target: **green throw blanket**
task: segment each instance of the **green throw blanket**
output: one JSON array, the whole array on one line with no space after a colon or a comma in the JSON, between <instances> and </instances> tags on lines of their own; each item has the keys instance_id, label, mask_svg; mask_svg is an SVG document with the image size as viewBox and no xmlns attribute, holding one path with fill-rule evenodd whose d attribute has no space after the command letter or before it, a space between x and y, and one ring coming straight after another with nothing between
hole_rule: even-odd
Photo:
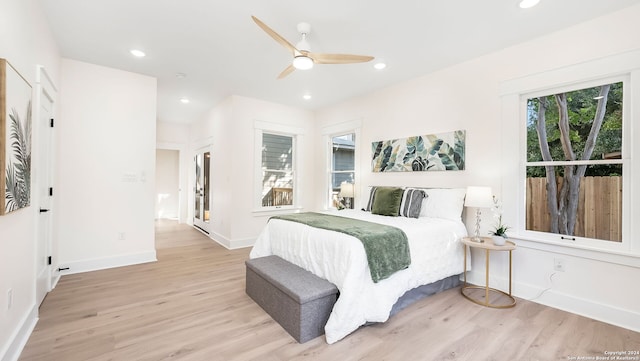
<instances>
[{"instance_id":1,"label":"green throw blanket","mask_svg":"<svg viewBox=\"0 0 640 361\"><path fill-rule=\"evenodd\" d=\"M400 229L394 227L371 222L343 217L312 212L306 212L272 217L271 219L281 219L305 224L313 227L335 231L347 234L357 238L362 242L366 253L372 279L375 283L390 276L397 271L407 268L411 262L410 252L406 234Z\"/></svg>"}]
</instances>

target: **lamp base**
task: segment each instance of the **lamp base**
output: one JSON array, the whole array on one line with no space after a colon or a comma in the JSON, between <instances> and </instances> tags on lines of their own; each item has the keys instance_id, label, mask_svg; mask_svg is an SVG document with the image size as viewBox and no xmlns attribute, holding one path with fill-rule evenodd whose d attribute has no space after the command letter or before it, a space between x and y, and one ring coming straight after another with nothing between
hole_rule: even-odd
<instances>
[{"instance_id":1,"label":"lamp base","mask_svg":"<svg viewBox=\"0 0 640 361\"><path fill-rule=\"evenodd\" d=\"M473 241L479 243L483 243L484 241L480 236L480 231L481 213L480 208L476 208L476 216L475 233L474 237L471 238Z\"/></svg>"}]
</instances>

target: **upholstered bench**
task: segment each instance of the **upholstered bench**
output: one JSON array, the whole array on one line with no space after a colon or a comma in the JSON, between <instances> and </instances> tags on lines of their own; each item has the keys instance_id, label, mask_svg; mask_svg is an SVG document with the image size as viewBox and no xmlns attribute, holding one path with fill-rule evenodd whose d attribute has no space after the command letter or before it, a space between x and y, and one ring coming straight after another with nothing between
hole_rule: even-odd
<instances>
[{"instance_id":1,"label":"upholstered bench","mask_svg":"<svg viewBox=\"0 0 640 361\"><path fill-rule=\"evenodd\" d=\"M292 336L300 343L303 343L324 334L324 327L327 321L338 296L338 290L335 285L303 269L276 256L267 256L246 261L246 293L259 305Z\"/></svg>"}]
</instances>

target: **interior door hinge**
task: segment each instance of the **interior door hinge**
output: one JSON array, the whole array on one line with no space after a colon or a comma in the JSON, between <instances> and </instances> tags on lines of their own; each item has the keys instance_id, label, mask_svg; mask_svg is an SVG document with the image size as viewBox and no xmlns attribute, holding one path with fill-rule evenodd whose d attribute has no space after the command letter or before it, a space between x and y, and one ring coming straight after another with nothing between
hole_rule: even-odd
<instances>
[{"instance_id":1,"label":"interior door hinge","mask_svg":"<svg viewBox=\"0 0 640 361\"><path fill-rule=\"evenodd\" d=\"M47 265L51 265L52 263L52 256L48 256L47 263Z\"/></svg>"},{"instance_id":2,"label":"interior door hinge","mask_svg":"<svg viewBox=\"0 0 640 361\"><path fill-rule=\"evenodd\" d=\"M50 127L53 128L54 126L54 120L52 117L50 120Z\"/></svg>"}]
</instances>

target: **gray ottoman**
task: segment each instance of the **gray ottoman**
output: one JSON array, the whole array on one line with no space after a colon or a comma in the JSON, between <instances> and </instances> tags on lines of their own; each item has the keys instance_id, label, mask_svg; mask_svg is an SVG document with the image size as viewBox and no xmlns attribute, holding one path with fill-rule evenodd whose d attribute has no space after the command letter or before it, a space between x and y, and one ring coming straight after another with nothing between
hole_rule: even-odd
<instances>
[{"instance_id":1,"label":"gray ottoman","mask_svg":"<svg viewBox=\"0 0 640 361\"><path fill-rule=\"evenodd\" d=\"M267 256L246 261L246 293L259 305L292 336L301 344L325 333L324 328L338 296L338 290L335 285L307 271L276 256Z\"/></svg>"}]
</instances>

